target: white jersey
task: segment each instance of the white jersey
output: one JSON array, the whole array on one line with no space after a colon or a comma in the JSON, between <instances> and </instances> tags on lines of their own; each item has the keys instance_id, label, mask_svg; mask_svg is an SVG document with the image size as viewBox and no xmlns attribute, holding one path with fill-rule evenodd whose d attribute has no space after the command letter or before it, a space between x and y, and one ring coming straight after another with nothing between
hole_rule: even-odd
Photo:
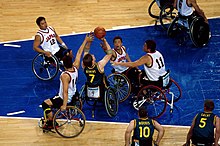
<instances>
[{"instance_id":1,"label":"white jersey","mask_svg":"<svg viewBox=\"0 0 220 146\"><path fill-rule=\"evenodd\" d=\"M65 71L61 73L61 75L65 73L69 75L70 77L70 82L68 86L68 103L71 102L73 95L75 95L76 91L76 81L78 77L78 72L77 68L73 67L74 69L75 70L71 72L69 71ZM61 97L63 100L63 85L61 79L60 80L60 84L59 95L58 93L59 97Z\"/></svg>"},{"instance_id":2,"label":"white jersey","mask_svg":"<svg viewBox=\"0 0 220 146\"><path fill-rule=\"evenodd\" d=\"M180 15L185 16L190 16L193 12L193 8L188 6L187 4L187 0L178 0L177 3L177 9L180 14Z\"/></svg>"},{"instance_id":3,"label":"white jersey","mask_svg":"<svg viewBox=\"0 0 220 146\"><path fill-rule=\"evenodd\" d=\"M60 50L58 43L56 39L56 35L54 29L50 26L48 27L44 30L40 29L40 31L39 29L36 35L39 35L41 39L41 44L40 44L43 50L51 52L53 55Z\"/></svg>"},{"instance_id":4,"label":"white jersey","mask_svg":"<svg viewBox=\"0 0 220 146\"><path fill-rule=\"evenodd\" d=\"M157 51L154 53L148 53L148 54L152 59L153 61L151 66L149 67L145 65L144 64L144 69L147 76L150 81L158 81L160 76L165 75L166 73L164 61L164 59L161 53Z\"/></svg>"},{"instance_id":5,"label":"white jersey","mask_svg":"<svg viewBox=\"0 0 220 146\"><path fill-rule=\"evenodd\" d=\"M112 50L115 51L116 55L116 58L114 62L126 62L126 55L125 48L123 45L121 48L122 51L121 54L114 49ZM112 67L115 69L116 73L117 72L121 73L127 70L128 68L128 67L117 65Z\"/></svg>"}]
</instances>

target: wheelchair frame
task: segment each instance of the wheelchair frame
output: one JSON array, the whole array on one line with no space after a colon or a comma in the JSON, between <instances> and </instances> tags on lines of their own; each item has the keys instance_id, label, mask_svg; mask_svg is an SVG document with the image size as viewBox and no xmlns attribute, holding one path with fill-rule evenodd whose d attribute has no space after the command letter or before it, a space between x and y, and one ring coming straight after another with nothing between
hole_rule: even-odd
<instances>
[{"instance_id":1,"label":"wheelchair frame","mask_svg":"<svg viewBox=\"0 0 220 146\"><path fill-rule=\"evenodd\" d=\"M104 93L104 96L104 97L95 98L91 97L88 97L86 94L86 89L84 84L81 88L80 93L79 92L80 96L80 97L83 101L84 104L86 102L89 106L93 106L92 113L92 117L94 118L95 107L96 107L98 101L99 103L100 99L100 98L104 98L104 105L108 115L111 117L113 117L117 114L118 110L119 102L117 97L116 96L114 91L116 91L111 87L109 86ZM102 96L103 96L103 95L99 95ZM111 99L112 98L114 99Z\"/></svg>"},{"instance_id":2,"label":"wheelchair frame","mask_svg":"<svg viewBox=\"0 0 220 146\"><path fill-rule=\"evenodd\" d=\"M153 85L151 85L143 86L138 93L137 98L133 103L133 107L137 110L140 108L138 107L145 106L147 109L148 113L148 117L153 118L159 118L166 110L167 105L171 106L170 107L170 113L172 113L173 112L174 102L177 102L182 96L182 91L180 87L177 82L170 78L169 81L168 85L165 87L160 87Z\"/></svg>"},{"instance_id":3,"label":"wheelchair frame","mask_svg":"<svg viewBox=\"0 0 220 146\"><path fill-rule=\"evenodd\" d=\"M158 20L159 21L163 29L166 30L168 29L168 24L172 22L172 21L175 17L177 15L177 11L175 10L173 6L173 1L171 0L167 0L165 3L165 0L161 2L161 0L153 0L149 6L148 9L148 14L153 18L158 19L155 21L155 25L157 25Z\"/></svg>"},{"instance_id":4,"label":"wheelchair frame","mask_svg":"<svg viewBox=\"0 0 220 146\"><path fill-rule=\"evenodd\" d=\"M52 109L55 110L55 113L53 117L53 125L56 132L57 133L61 136L65 138L72 138L76 137L81 134L85 127L86 119L86 118L84 114L80 109L75 106L67 106L66 110L65 111L61 111L59 108L58 110ZM38 123L39 127L42 128L44 123L43 124L44 119L41 119ZM43 129L43 131L44 133L49 131L55 133L55 132L50 129Z\"/></svg>"}]
</instances>

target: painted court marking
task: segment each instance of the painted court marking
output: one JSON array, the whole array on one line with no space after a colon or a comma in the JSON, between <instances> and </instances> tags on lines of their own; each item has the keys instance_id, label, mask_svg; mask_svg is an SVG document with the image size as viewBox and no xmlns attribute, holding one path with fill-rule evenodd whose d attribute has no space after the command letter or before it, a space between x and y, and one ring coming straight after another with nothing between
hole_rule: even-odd
<instances>
[{"instance_id":1,"label":"painted court marking","mask_svg":"<svg viewBox=\"0 0 220 146\"><path fill-rule=\"evenodd\" d=\"M15 115L23 113L25 113L25 111L23 110L15 112L7 113L7 116Z\"/></svg>"},{"instance_id":2,"label":"painted court marking","mask_svg":"<svg viewBox=\"0 0 220 146\"><path fill-rule=\"evenodd\" d=\"M13 47L20 48L22 46L20 45L8 44L4 44L3 46L9 47Z\"/></svg>"}]
</instances>

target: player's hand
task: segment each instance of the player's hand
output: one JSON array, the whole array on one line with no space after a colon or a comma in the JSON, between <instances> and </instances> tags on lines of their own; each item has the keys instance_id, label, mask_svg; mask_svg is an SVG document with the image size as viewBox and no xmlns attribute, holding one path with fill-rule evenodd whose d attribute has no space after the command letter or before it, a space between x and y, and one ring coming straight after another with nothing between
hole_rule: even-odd
<instances>
[{"instance_id":1,"label":"player's hand","mask_svg":"<svg viewBox=\"0 0 220 146\"><path fill-rule=\"evenodd\" d=\"M64 42L61 44L61 46L62 48L67 49L68 49L68 48Z\"/></svg>"},{"instance_id":2,"label":"player's hand","mask_svg":"<svg viewBox=\"0 0 220 146\"><path fill-rule=\"evenodd\" d=\"M106 49L107 51L107 45L106 47L105 43L101 42L103 43L100 43L101 48L105 51Z\"/></svg>"},{"instance_id":3,"label":"player's hand","mask_svg":"<svg viewBox=\"0 0 220 146\"><path fill-rule=\"evenodd\" d=\"M52 53L48 51L45 51L44 54L45 55L48 57L52 57Z\"/></svg>"},{"instance_id":4,"label":"player's hand","mask_svg":"<svg viewBox=\"0 0 220 146\"><path fill-rule=\"evenodd\" d=\"M60 107L61 111L65 111L66 110L66 106L64 105L63 105Z\"/></svg>"},{"instance_id":5,"label":"player's hand","mask_svg":"<svg viewBox=\"0 0 220 146\"><path fill-rule=\"evenodd\" d=\"M94 39L94 34L91 32L85 36L87 37L85 38L87 42L92 42Z\"/></svg>"},{"instance_id":6,"label":"player's hand","mask_svg":"<svg viewBox=\"0 0 220 146\"><path fill-rule=\"evenodd\" d=\"M154 146L159 146L159 143L156 141L154 141Z\"/></svg>"},{"instance_id":7,"label":"player's hand","mask_svg":"<svg viewBox=\"0 0 220 146\"><path fill-rule=\"evenodd\" d=\"M189 143L185 143L185 144L182 145L184 146L190 146L190 144Z\"/></svg>"},{"instance_id":8,"label":"player's hand","mask_svg":"<svg viewBox=\"0 0 220 146\"><path fill-rule=\"evenodd\" d=\"M120 65L119 64L119 62L111 61L110 62L112 66Z\"/></svg>"}]
</instances>

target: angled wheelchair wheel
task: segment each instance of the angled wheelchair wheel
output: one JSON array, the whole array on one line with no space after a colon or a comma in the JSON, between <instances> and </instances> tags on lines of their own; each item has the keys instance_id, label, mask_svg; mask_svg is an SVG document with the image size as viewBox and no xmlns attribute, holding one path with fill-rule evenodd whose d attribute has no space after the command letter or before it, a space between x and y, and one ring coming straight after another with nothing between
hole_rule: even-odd
<instances>
[{"instance_id":1,"label":"angled wheelchair wheel","mask_svg":"<svg viewBox=\"0 0 220 146\"><path fill-rule=\"evenodd\" d=\"M160 21L160 23L161 25L164 30L168 30L169 25L171 24L173 20L177 15L178 13L176 9L175 10L172 3L168 3L164 5L161 9L159 17Z\"/></svg>"},{"instance_id":2,"label":"angled wheelchair wheel","mask_svg":"<svg viewBox=\"0 0 220 146\"><path fill-rule=\"evenodd\" d=\"M176 81L171 78L170 79L171 85L167 91L166 96L168 102L171 103L172 99L173 96L173 102L177 102L182 96L182 91L179 85Z\"/></svg>"},{"instance_id":3,"label":"angled wheelchair wheel","mask_svg":"<svg viewBox=\"0 0 220 146\"><path fill-rule=\"evenodd\" d=\"M122 102L126 100L130 94L131 90L131 85L129 80L125 75L117 73L112 73L114 74L111 74L107 77L110 87L114 89L116 97L118 98L119 102Z\"/></svg>"},{"instance_id":4,"label":"angled wheelchair wheel","mask_svg":"<svg viewBox=\"0 0 220 146\"><path fill-rule=\"evenodd\" d=\"M86 96L85 85L83 85L80 90L79 92L79 96L82 102L82 104L84 104Z\"/></svg>"},{"instance_id":5,"label":"angled wheelchair wheel","mask_svg":"<svg viewBox=\"0 0 220 146\"><path fill-rule=\"evenodd\" d=\"M65 111L61 111L60 109L56 112L53 119L53 123L55 131L61 136L67 138L72 138L77 136L82 133L83 129L84 130L86 119L84 114L81 110L74 106L67 106L66 110Z\"/></svg>"},{"instance_id":6,"label":"angled wheelchair wheel","mask_svg":"<svg viewBox=\"0 0 220 146\"><path fill-rule=\"evenodd\" d=\"M58 59L54 56L53 56L49 58L42 54L37 54L39 55L36 55L32 62L32 70L34 74L38 79L43 80L50 80L54 78L57 74L59 70L59 68L60 68Z\"/></svg>"},{"instance_id":7,"label":"angled wheelchair wheel","mask_svg":"<svg viewBox=\"0 0 220 146\"><path fill-rule=\"evenodd\" d=\"M180 18L177 17L176 16L168 27L167 32L168 37L172 38L176 37L179 31L178 20Z\"/></svg>"},{"instance_id":8,"label":"angled wheelchair wheel","mask_svg":"<svg viewBox=\"0 0 220 146\"><path fill-rule=\"evenodd\" d=\"M165 95L163 91L158 87L153 85L149 85L144 87L139 91L137 98L133 103L134 108L138 110L142 106L146 108L148 112L148 117L153 118L157 118L159 117L165 112L167 104L167 100Z\"/></svg>"},{"instance_id":9,"label":"angled wheelchair wheel","mask_svg":"<svg viewBox=\"0 0 220 146\"><path fill-rule=\"evenodd\" d=\"M159 19L159 15L160 9L156 2L156 0L153 0L150 5L149 4L148 11L149 15L153 18Z\"/></svg>"},{"instance_id":10,"label":"angled wheelchair wheel","mask_svg":"<svg viewBox=\"0 0 220 146\"><path fill-rule=\"evenodd\" d=\"M110 87L109 86L105 93L104 101L105 107L107 112L110 117L114 117L118 112L118 105L119 107L118 99L115 94L113 89Z\"/></svg>"},{"instance_id":11,"label":"angled wheelchair wheel","mask_svg":"<svg viewBox=\"0 0 220 146\"><path fill-rule=\"evenodd\" d=\"M190 37L193 43L196 47L202 47L208 44L210 38L209 33L210 35L210 31L209 24L205 23L203 18L201 17L196 17L192 22L190 26Z\"/></svg>"}]
</instances>

